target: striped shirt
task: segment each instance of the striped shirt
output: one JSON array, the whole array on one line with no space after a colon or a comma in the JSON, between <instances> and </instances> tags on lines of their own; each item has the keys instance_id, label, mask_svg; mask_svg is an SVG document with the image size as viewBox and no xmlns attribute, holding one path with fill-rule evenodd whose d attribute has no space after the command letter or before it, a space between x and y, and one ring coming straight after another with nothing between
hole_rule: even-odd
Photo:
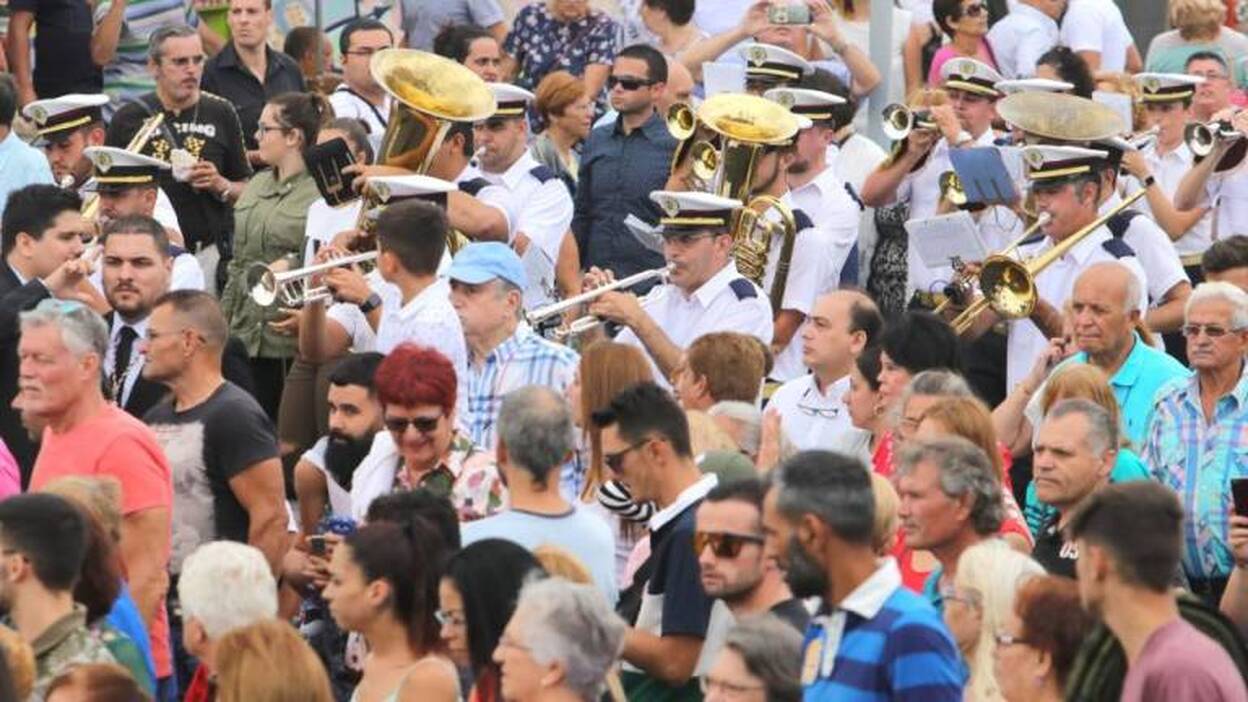
<instances>
[{"instance_id":1,"label":"striped shirt","mask_svg":"<svg viewBox=\"0 0 1248 702\"><path fill-rule=\"evenodd\" d=\"M966 675L956 646L939 614L923 597L903 587L896 560L889 558L830 613L826 608L808 626L803 647L802 680L804 701L871 702L878 700L929 702L961 702Z\"/></svg>"},{"instance_id":2,"label":"striped shirt","mask_svg":"<svg viewBox=\"0 0 1248 702\"><path fill-rule=\"evenodd\" d=\"M1182 500L1187 517L1184 522L1184 567L1189 579L1200 580L1228 577L1235 565L1228 539L1230 479L1248 476L1248 375L1241 371L1240 380L1232 392L1215 402L1212 422L1206 422L1203 414L1198 375L1171 383L1160 390L1156 399L1156 408L1149 422L1142 458L1157 480L1174 490Z\"/></svg>"},{"instance_id":3,"label":"striped shirt","mask_svg":"<svg viewBox=\"0 0 1248 702\"><path fill-rule=\"evenodd\" d=\"M154 79L147 69L149 40L152 34L162 27L187 24L193 27L198 25L198 17L188 0L128 0L114 59L103 67L103 90L113 101L105 108L109 116L125 102L155 89ZM96 7L94 15L96 27L100 25L111 4L111 0L105 0Z\"/></svg>"},{"instance_id":4,"label":"striped shirt","mask_svg":"<svg viewBox=\"0 0 1248 702\"><path fill-rule=\"evenodd\" d=\"M579 362L579 355L570 348L550 342L535 334L527 324L521 323L513 334L482 359L475 356L470 349L466 379L466 405L461 417L461 424L476 445L493 450L496 438L496 423L502 399L507 393L528 385L544 385L562 394L573 378Z\"/></svg>"}]
</instances>

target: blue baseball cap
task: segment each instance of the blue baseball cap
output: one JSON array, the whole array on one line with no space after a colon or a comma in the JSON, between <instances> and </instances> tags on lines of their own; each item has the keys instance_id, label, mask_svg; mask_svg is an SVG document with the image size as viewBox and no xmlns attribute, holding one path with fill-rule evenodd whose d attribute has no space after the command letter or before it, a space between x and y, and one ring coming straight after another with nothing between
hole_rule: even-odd
<instances>
[{"instance_id":1,"label":"blue baseball cap","mask_svg":"<svg viewBox=\"0 0 1248 702\"><path fill-rule=\"evenodd\" d=\"M522 289L527 289L527 276L523 265L518 255L507 245L500 242L478 242L468 244L454 257L447 273L448 279L472 285L482 284L496 278L500 278Z\"/></svg>"}]
</instances>

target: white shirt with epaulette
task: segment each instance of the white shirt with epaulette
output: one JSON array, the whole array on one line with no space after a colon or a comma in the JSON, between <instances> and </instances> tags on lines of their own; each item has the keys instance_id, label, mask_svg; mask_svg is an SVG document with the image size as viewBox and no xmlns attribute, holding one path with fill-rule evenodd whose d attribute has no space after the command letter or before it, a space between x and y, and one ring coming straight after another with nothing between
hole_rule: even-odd
<instances>
[{"instance_id":1,"label":"white shirt with epaulette","mask_svg":"<svg viewBox=\"0 0 1248 702\"><path fill-rule=\"evenodd\" d=\"M1115 230L1116 225L1105 227L1113 234L1120 237L1133 250L1145 276L1144 283L1149 300L1155 304L1163 299L1170 289L1188 279L1174 244L1162 228L1148 215L1132 208L1119 214L1117 219L1128 223L1120 235ZM1121 199L1115 192L1098 209L1102 215L1121 203ZM1135 214L1126 214L1133 210Z\"/></svg>"},{"instance_id":2,"label":"white shirt with epaulette","mask_svg":"<svg viewBox=\"0 0 1248 702\"><path fill-rule=\"evenodd\" d=\"M1172 200L1175 192L1182 179L1194 166L1194 159L1191 152L1185 144L1180 143L1178 147L1165 154L1159 154L1156 141L1140 150L1158 185L1166 196ZM1173 247L1180 257L1201 254L1212 244L1213 212L1208 212L1177 240L1173 241ZM1149 216L1154 217L1146 197L1137 201L1133 208ZM1141 186L1136 179L1132 178L1126 180L1125 194L1129 195L1139 190Z\"/></svg>"}]
</instances>

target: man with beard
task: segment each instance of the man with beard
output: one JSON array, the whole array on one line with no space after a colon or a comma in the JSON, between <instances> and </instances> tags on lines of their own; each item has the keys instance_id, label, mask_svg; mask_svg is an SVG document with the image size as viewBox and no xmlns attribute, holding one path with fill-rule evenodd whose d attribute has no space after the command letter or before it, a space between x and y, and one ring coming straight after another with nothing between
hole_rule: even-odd
<instances>
[{"instance_id":1,"label":"man with beard","mask_svg":"<svg viewBox=\"0 0 1248 702\"><path fill-rule=\"evenodd\" d=\"M774 481L765 498L763 524L765 556L778 560L795 597L823 597L823 605L806 631L802 670L802 683L806 700L920 698L926 701L956 702L963 699L964 673L959 651L940 616L924 598L904 588L894 559L878 560L872 545L875 507L870 475L860 461L831 451L806 451L786 461L773 473Z\"/></svg>"},{"instance_id":2,"label":"man with beard","mask_svg":"<svg viewBox=\"0 0 1248 702\"><path fill-rule=\"evenodd\" d=\"M805 631L810 616L802 602L794 597L775 562L765 556L761 521L764 486L758 479L748 478L720 485L711 490L697 510L693 550L698 561L702 586L707 595L716 599L712 619L738 620L751 615L772 613L801 632Z\"/></svg>"},{"instance_id":3,"label":"man with beard","mask_svg":"<svg viewBox=\"0 0 1248 702\"><path fill-rule=\"evenodd\" d=\"M635 45L624 48L617 55L607 82L611 106L620 114L616 122L595 128L585 142L580 164L572 229L579 247L584 269L593 266L614 271L618 278L662 266L662 256L645 248L630 232L624 221L629 214L653 224L661 217L661 210L650 199L650 192L664 188L676 142L666 127L665 116L655 108L664 93L668 76L668 65L662 54L648 45Z\"/></svg>"},{"instance_id":4,"label":"man with beard","mask_svg":"<svg viewBox=\"0 0 1248 702\"><path fill-rule=\"evenodd\" d=\"M350 354L336 364L328 376L328 433L302 455L294 470L294 481L299 510L301 532L306 535L317 533L317 525L324 516L347 518L351 516L350 494L353 472L370 450L374 437L383 427L383 414L375 392L373 377L384 356L376 352Z\"/></svg>"},{"instance_id":5,"label":"man with beard","mask_svg":"<svg viewBox=\"0 0 1248 702\"><path fill-rule=\"evenodd\" d=\"M714 660L703 644L708 632L712 603L699 582L697 556L693 549L696 507L717 482L715 474L702 475L692 454L687 418L673 397L653 383L640 383L617 394L606 408L591 417L601 432L603 459L613 476L625 485L637 504L653 501L659 509L649 520L651 556L641 567L637 581L645 581L640 606L625 637L622 655L624 662L623 681L628 699L699 699L697 676L703 675Z\"/></svg>"}]
</instances>

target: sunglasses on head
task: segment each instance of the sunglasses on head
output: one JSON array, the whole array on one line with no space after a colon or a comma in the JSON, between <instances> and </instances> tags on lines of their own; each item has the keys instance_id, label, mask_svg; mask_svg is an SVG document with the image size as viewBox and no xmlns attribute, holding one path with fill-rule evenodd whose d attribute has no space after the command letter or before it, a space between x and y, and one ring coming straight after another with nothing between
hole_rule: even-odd
<instances>
[{"instance_id":1,"label":"sunglasses on head","mask_svg":"<svg viewBox=\"0 0 1248 702\"><path fill-rule=\"evenodd\" d=\"M416 417L412 418L398 417L385 417L384 424L387 430L397 435L401 435L406 432L409 426L415 428L418 433L425 434L432 433L437 427L441 419L441 415L434 417Z\"/></svg>"},{"instance_id":2,"label":"sunglasses on head","mask_svg":"<svg viewBox=\"0 0 1248 702\"><path fill-rule=\"evenodd\" d=\"M730 533L724 532L714 532L696 531L693 536L693 546L695 555L701 554L708 545L715 556L722 558L735 558L746 544L762 544L765 540L760 536Z\"/></svg>"},{"instance_id":3,"label":"sunglasses on head","mask_svg":"<svg viewBox=\"0 0 1248 702\"><path fill-rule=\"evenodd\" d=\"M608 89L612 89L618 86L627 91L633 91L643 87L653 85L654 81L635 77L623 76L616 77L613 75L608 77L607 82Z\"/></svg>"}]
</instances>

